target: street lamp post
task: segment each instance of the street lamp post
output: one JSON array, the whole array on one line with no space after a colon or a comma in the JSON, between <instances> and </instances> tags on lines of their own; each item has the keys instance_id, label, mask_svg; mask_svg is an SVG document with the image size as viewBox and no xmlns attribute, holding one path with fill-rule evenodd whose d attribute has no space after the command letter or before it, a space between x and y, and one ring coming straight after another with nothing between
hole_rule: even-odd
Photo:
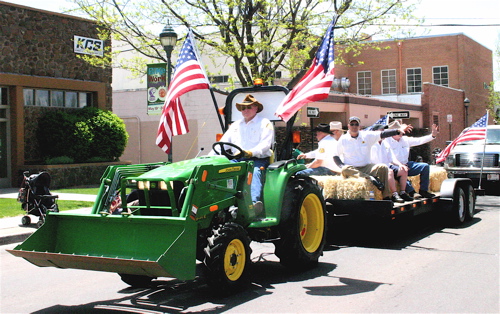
<instances>
[{"instance_id":1,"label":"street lamp post","mask_svg":"<svg viewBox=\"0 0 500 314\"><path fill-rule=\"evenodd\" d=\"M177 35L168 22L163 29L159 36L160 41L166 53L167 57L167 84L169 88L171 78L172 69L171 60L171 55L177 41ZM168 161L172 163L172 150L173 138L171 142L170 152L168 155Z\"/></svg>"},{"instance_id":2,"label":"street lamp post","mask_svg":"<svg viewBox=\"0 0 500 314\"><path fill-rule=\"evenodd\" d=\"M467 98L464 99L465 115L465 124L464 128L467 128L468 126L468 109L470 104L470 100Z\"/></svg>"}]
</instances>

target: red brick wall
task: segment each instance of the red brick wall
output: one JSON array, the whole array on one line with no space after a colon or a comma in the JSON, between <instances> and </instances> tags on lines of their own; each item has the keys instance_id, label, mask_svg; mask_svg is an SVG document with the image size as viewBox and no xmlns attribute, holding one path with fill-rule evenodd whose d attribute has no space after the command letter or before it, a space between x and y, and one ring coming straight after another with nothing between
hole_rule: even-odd
<instances>
[{"instance_id":1,"label":"red brick wall","mask_svg":"<svg viewBox=\"0 0 500 314\"><path fill-rule=\"evenodd\" d=\"M398 95L407 93L406 78L406 68L422 68L422 82L433 83L432 70L433 66L448 66L449 76L449 87L465 91L465 97L469 98L471 102L469 110L469 121L474 121L484 114L488 97L488 92L484 87L484 83L489 84L493 79L492 52L463 34L454 34L456 35L433 36L410 39L398 42L394 41L379 42L379 50L369 48L365 49L360 55L355 57L351 54L345 57L347 65L336 65L336 77L349 77L351 82L350 93L357 93L357 71L372 71L372 95L381 95L381 70L390 69L396 69Z\"/></svg>"}]
</instances>

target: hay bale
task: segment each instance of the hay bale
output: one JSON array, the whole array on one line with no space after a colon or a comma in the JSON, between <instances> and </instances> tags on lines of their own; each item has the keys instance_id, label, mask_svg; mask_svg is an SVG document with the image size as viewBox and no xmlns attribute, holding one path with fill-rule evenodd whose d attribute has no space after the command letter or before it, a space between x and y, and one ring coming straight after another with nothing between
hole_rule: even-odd
<instances>
[{"instance_id":1,"label":"hay bale","mask_svg":"<svg viewBox=\"0 0 500 314\"><path fill-rule=\"evenodd\" d=\"M430 190L434 192L439 192L442 184L444 180L446 180L448 177L447 171L442 167L441 167L434 165L430 166Z\"/></svg>"},{"instance_id":2,"label":"hay bale","mask_svg":"<svg viewBox=\"0 0 500 314\"><path fill-rule=\"evenodd\" d=\"M431 165L430 168L430 179L429 190L433 192L439 192L441 187L442 183L447 177L448 176L446 170L442 167ZM420 186L420 175L416 175L418 176L412 176L408 178L411 182L413 187L418 191Z\"/></svg>"},{"instance_id":3,"label":"hay bale","mask_svg":"<svg viewBox=\"0 0 500 314\"><path fill-rule=\"evenodd\" d=\"M377 189L368 179L352 177L344 178L341 176L311 176L317 180L320 186L323 190L323 195L325 199L339 199L344 200L365 199L369 196L369 191L374 191L376 200L382 200L382 192Z\"/></svg>"}]
</instances>

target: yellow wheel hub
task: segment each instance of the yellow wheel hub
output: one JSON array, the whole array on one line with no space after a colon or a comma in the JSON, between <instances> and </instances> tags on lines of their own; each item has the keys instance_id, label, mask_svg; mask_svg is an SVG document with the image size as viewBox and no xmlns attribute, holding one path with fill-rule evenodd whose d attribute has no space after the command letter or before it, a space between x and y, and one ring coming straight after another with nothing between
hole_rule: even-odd
<instances>
[{"instance_id":1,"label":"yellow wheel hub","mask_svg":"<svg viewBox=\"0 0 500 314\"><path fill-rule=\"evenodd\" d=\"M300 212L300 236L304 248L307 252L312 253L318 249L323 239L324 227L324 219L322 203L321 202L317 195L310 193L303 201Z\"/></svg>"},{"instance_id":2,"label":"yellow wheel hub","mask_svg":"<svg viewBox=\"0 0 500 314\"><path fill-rule=\"evenodd\" d=\"M246 254L245 247L242 241L238 239L233 239L229 244L226 250L224 258L224 270L226 275L229 280L234 281L238 280L241 276L245 268L246 258Z\"/></svg>"}]
</instances>

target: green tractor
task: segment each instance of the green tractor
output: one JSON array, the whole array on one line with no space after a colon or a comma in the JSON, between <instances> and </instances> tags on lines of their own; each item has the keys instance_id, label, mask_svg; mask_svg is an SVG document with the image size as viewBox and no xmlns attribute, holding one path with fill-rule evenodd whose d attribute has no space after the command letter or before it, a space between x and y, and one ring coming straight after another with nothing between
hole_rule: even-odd
<instances>
[{"instance_id":1,"label":"green tractor","mask_svg":"<svg viewBox=\"0 0 500 314\"><path fill-rule=\"evenodd\" d=\"M250 195L253 161L230 162L235 156L226 150L228 143L216 142L212 147L222 155L199 157L181 162L109 166L102 176L100 190L90 214L50 213L45 222L33 235L9 252L36 265L113 272L118 273L123 281L132 286L148 286L156 277L171 277L189 281L196 277L197 264L201 264L207 282L220 294L232 292L248 283L251 251L250 241L272 242L281 264L296 270L304 270L316 265L325 245L326 223L325 202L317 182L312 178L294 176L306 167L291 158L291 145L289 135L279 148L278 160L266 168L263 189L264 210L259 212L254 209ZM268 104L278 104L288 91L280 87L252 87L234 90L227 98L225 110L227 124L232 120L231 108L249 92L266 104L268 112L275 112ZM121 214L110 213L121 199Z\"/></svg>"}]
</instances>

